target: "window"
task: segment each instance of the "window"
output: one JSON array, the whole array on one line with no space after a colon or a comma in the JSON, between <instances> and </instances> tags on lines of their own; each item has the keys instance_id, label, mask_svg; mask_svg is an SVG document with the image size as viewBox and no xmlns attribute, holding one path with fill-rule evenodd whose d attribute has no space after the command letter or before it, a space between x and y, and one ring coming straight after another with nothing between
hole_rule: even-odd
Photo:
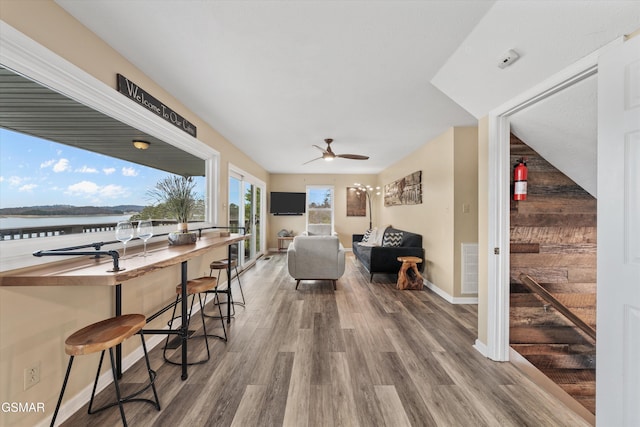
<instances>
[{"instance_id":1,"label":"window","mask_svg":"<svg viewBox=\"0 0 640 427\"><path fill-rule=\"evenodd\" d=\"M205 213L205 221L213 224L217 223L217 211L215 207L218 203L217 191L218 185L219 153L207 145L165 121L147 113L143 109L131 108L130 102L107 85L97 80L82 70L43 47L38 45L19 32L6 30L0 42L2 49L2 63L0 67L14 71L17 75L30 76L41 85L61 94L65 94L77 102L127 125L147 135L162 141L171 141L170 145L204 161L203 194L206 202ZM35 250L55 247L87 244L87 236L83 234L72 234L54 237L60 241L49 247L49 243L43 245L41 240L31 239L7 241L2 242L4 250L0 251L2 271L53 261L49 259L30 256ZM94 234L96 240L100 239L109 240L114 231L107 231L102 238L99 231ZM93 173L88 165L80 164L76 168L87 173ZM91 190L95 186L77 185L72 190ZM22 190L36 189L32 186L23 187L33 183L24 183ZM114 189L103 184L105 190ZM43 164L53 167L46 160ZM66 164L61 162L59 169ZM121 166L115 170L123 171ZM7 128L14 128L11 126L1 126Z\"/></svg>"},{"instance_id":2,"label":"window","mask_svg":"<svg viewBox=\"0 0 640 427\"><path fill-rule=\"evenodd\" d=\"M333 186L307 186L307 224L306 228L309 233L317 235L331 235L334 230L334 190Z\"/></svg>"},{"instance_id":3,"label":"window","mask_svg":"<svg viewBox=\"0 0 640 427\"><path fill-rule=\"evenodd\" d=\"M150 190L161 180L171 175L167 172L138 164L0 128L0 168L2 172L0 179L0 232L2 240L56 235L56 231L63 229L69 234L73 229L87 232L104 229L105 225L123 219L135 220L145 218L161 220L170 219L161 207L152 207L157 203L150 198ZM194 176L194 191L200 200L189 221L205 221L205 177Z\"/></svg>"}]
</instances>

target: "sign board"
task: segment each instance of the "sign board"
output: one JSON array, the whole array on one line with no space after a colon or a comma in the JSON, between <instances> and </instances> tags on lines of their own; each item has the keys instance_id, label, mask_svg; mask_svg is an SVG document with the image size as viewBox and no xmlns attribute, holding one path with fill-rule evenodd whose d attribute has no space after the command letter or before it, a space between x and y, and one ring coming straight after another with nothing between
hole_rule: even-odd
<instances>
[{"instance_id":1,"label":"sign board","mask_svg":"<svg viewBox=\"0 0 640 427\"><path fill-rule=\"evenodd\" d=\"M118 91L163 119L169 122L194 137L196 137L196 126L168 107L144 90L136 84L120 74L117 74L117 83Z\"/></svg>"}]
</instances>

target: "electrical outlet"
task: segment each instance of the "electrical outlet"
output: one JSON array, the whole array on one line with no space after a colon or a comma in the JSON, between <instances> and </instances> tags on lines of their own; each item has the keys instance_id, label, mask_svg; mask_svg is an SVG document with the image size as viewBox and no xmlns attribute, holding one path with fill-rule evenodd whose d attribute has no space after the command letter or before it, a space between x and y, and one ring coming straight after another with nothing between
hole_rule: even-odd
<instances>
[{"instance_id":1,"label":"electrical outlet","mask_svg":"<svg viewBox=\"0 0 640 427\"><path fill-rule=\"evenodd\" d=\"M36 384L40 381L40 362L28 368L24 369L24 389L25 391L30 388Z\"/></svg>"}]
</instances>

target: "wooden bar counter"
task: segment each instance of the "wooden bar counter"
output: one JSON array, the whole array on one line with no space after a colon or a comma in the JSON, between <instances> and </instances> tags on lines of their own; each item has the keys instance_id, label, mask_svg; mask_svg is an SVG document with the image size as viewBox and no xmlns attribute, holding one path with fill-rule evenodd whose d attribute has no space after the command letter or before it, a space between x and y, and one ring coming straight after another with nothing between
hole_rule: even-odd
<instances>
[{"instance_id":1,"label":"wooden bar counter","mask_svg":"<svg viewBox=\"0 0 640 427\"><path fill-rule=\"evenodd\" d=\"M66 257L50 263L7 271L0 273L0 286L113 286L115 290L115 300L114 315L121 315L122 294L121 286L128 281L162 269L181 264L181 273L182 289L186 290L188 260L204 254L216 248L227 247L229 260L231 257L231 245L249 238L249 234L232 234L228 236L220 236L217 232L205 233L193 244L169 246L168 242L159 240L147 245L147 256L141 256L143 248L129 248L125 257L120 259L120 270L113 272L113 259L107 255L97 259L88 256ZM181 309L182 325L179 334L182 339L182 379L187 379L187 298L186 291L182 297ZM118 372L121 373L121 352L119 348L117 354ZM151 333L170 333L163 330L156 330ZM230 303L228 305L227 322L230 318ZM230 283L231 271L227 271L227 277ZM231 290L229 286L229 300Z\"/></svg>"},{"instance_id":2,"label":"wooden bar counter","mask_svg":"<svg viewBox=\"0 0 640 427\"><path fill-rule=\"evenodd\" d=\"M143 248L129 248L124 259L120 258L121 270L117 272L108 272L113 268L112 258L105 256L99 259L93 259L88 256L82 256L75 258L66 258L43 265L7 271L0 273L0 286L81 286L94 285L114 286L157 270L176 265L202 254L215 248L227 246L248 238L250 235L233 234L227 237L221 237L212 232L210 237L206 233L193 244L177 246L170 246L166 243L153 242L148 244L147 257L140 256Z\"/></svg>"}]
</instances>

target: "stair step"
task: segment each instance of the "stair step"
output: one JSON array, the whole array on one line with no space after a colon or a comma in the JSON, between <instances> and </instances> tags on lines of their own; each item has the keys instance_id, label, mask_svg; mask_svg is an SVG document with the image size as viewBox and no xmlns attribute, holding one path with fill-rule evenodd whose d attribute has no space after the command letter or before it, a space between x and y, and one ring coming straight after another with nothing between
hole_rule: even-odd
<instances>
[{"instance_id":1,"label":"stair step","mask_svg":"<svg viewBox=\"0 0 640 427\"><path fill-rule=\"evenodd\" d=\"M568 384L580 382L591 381L595 381L595 369L591 370L583 369L572 370L574 369L549 369L545 371L546 375L557 383L563 383Z\"/></svg>"},{"instance_id":2,"label":"stair step","mask_svg":"<svg viewBox=\"0 0 640 427\"><path fill-rule=\"evenodd\" d=\"M578 370L591 369L595 369L595 354L531 354L525 356L526 359L543 372L548 369L574 369Z\"/></svg>"},{"instance_id":3,"label":"stair step","mask_svg":"<svg viewBox=\"0 0 640 427\"><path fill-rule=\"evenodd\" d=\"M552 344L557 343L580 344L591 344L591 339L576 327L564 326L547 326L525 327L510 327L510 342L513 344Z\"/></svg>"},{"instance_id":4,"label":"stair step","mask_svg":"<svg viewBox=\"0 0 640 427\"><path fill-rule=\"evenodd\" d=\"M596 390L595 369L540 369L543 373L589 411L594 414L596 409L595 402Z\"/></svg>"},{"instance_id":5,"label":"stair step","mask_svg":"<svg viewBox=\"0 0 640 427\"><path fill-rule=\"evenodd\" d=\"M541 354L595 354L596 350L594 345L586 344L557 344L554 343L550 344L511 344L511 347L523 356Z\"/></svg>"}]
</instances>

